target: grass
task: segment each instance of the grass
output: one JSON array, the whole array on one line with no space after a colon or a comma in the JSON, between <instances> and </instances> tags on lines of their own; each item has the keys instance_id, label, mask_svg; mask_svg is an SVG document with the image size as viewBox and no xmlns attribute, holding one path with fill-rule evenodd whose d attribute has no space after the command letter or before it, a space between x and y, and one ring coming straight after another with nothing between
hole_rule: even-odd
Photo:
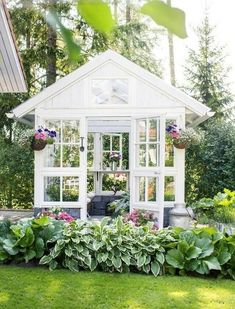
<instances>
[{"instance_id":1,"label":"grass","mask_svg":"<svg viewBox=\"0 0 235 309\"><path fill-rule=\"evenodd\" d=\"M42 308L49 309L54 308L58 309L60 308L67 309L71 308L92 309L123 309L127 308L131 309L172 308L195 308L228 309L235 308L235 282L230 280L166 276L154 278L153 276L134 274L114 274L94 272L95 273L87 272L73 273L67 270L58 270L51 272L44 268L25 268L14 266L0 266L0 309L6 308L23 309L31 308L38 309Z\"/></svg>"}]
</instances>

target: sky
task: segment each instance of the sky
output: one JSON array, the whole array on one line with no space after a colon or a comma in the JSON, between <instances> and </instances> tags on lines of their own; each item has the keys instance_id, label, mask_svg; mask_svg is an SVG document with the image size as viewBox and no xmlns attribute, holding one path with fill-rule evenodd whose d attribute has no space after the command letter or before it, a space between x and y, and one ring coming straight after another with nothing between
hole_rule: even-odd
<instances>
[{"instance_id":1,"label":"sky","mask_svg":"<svg viewBox=\"0 0 235 309\"><path fill-rule=\"evenodd\" d=\"M199 26L203 18L206 7L208 10L210 24L216 26L215 33L215 38L217 43L222 46L225 45L225 51L228 56L227 59L227 65L233 68L230 73L229 79L233 93L235 94L235 19L234 15L235 11L235 0L172 0L172 6L182 9L186 14L186 26L188 35L188 39L181 39L175 36L174 36L176 72L176 78L179 84L183 81L183 72L182 67L185 63L185 59L187 55L187 47L196 47L197 39L193 30L193 28ZM166 76L166 78L170 78Z\"/></svg>"}]
</instances>

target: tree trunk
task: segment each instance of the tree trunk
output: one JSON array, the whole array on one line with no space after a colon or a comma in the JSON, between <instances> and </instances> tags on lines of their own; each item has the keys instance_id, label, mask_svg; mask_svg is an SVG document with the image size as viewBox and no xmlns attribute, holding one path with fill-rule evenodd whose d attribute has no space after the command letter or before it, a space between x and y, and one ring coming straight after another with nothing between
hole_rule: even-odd
<instances>
[{"instance_id":1,"label":"tree trunk","mask_svg":"<svg viewBox=\"0 0 235 309\"><path fill-rule=\"evenodd\" d=\"M169 55L169 59L170 75L171 83L174 87L176 84L175 69L174 52L174 48L173 37L172 33L168 31L168 41ZM167 0L167 3L170 7L171 5L171 0Z\"/></svg>"},{"instance_id":2,"label":"tree trunk","mask_svg":"<svg viewBox=\"0 0 235 309\"><path fill-rule=\"evenodd\" d=\"M114 16L115 20L118 20L118 0L114 0L113 4L114 6Z\"/></svg>"},{"instance_id":3,"label":"tree trunk","mask_svg":"<svg viewBox=\"0 0 235 309\"><path fill-rule=\"evenodd\" d=\"M57 38L57 34L55 30L48 24L47 25L47 59L46 78L46 87L50 86L52 84L56 81L56 56ZM49 6L49 12L55 8L57 1L58 0L48 0Z\"/></svg>"},{"instance_id":4,"label":"tree trunk","mask_svg":"<svg viewBox=\"0 0 235 309\"><path fill-rule=\"evenodd\" d=\"M126 23L129 23L131 20L131 11L130 4L130 0L126 0Z\"/></svg>"}]
</instances>

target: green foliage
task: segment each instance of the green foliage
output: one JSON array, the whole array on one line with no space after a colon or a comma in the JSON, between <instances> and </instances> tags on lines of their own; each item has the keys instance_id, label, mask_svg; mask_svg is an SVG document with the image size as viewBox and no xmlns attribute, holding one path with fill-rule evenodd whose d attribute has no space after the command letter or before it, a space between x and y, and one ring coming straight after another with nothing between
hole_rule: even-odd
<instances>
[{"instance_id":1,"label":"green foliage","mask_svg":"<svg viewBox=\"0 0 235 309\"><path fill-rule=\"evenodd\" d=\"M62 267L75 271L83 269L92 271L97 270L112 272L138 272L156 275L167 273L177 273L181 275L196 273L203 275L217 275L235 278L235 235L229 236L218 231L214 228L201 228L186 230L179 228L166 229L153 232L149 226L136 227L130 224L125 223L120 216L110 225L108 217L103 219L100 224L89 222L74 221L70 223L65 223L44 217L19 222L10 226L6 222L0 224L0 260L2 264L11 261L19 262L23 260L27 262L33 259L40 260L39 264L47 264L51 270Z\"/></svg>"},{"instance_id":2,"label":"green foliage","mask_svg":"<svg viewBox=\"0 0 235 309\"><path fill-rule=\"evenodd\" d=\"M224 189L224 193L220 192L212 198L203 198L192 205L192 209L193 209L197 219L199 223L216 223L214 222L223 223L235 223L235 191L231 191L227 189Z\"/></svg>"},{"instance_id":3,"label":"green foliage","mask_svg":"<svg viewBox=\"0 0 235 309\"><path fill-rule=\"evenodd\" d=\"M14 130L14 139L9 140L2 138L0 133L0 160L1 164L0 175L0 207L11 208L15 207L28 208L32 207L33 197L33 154L31 150L18 142L22 140L21 137L17 136L24 128L18 125Z\"/></svg>"},{"instance_id":4,"label":"green foliage","mask_svg":"<svg viewBox=\"0 0 235 309\"><path fill-rule=\"evenodd\" d=\"M158 24L165 27L166 28L171 32L181 38L186 38L187 36L185 25L185 13L181 10L177 8L171 7L167 4L162 1L156 0L151 0L153 1L149 1L141 7L140 11L144 14L149 16Z\"/></svg>"},{"instance_id":5,"label":"green foliage","mask_svg":"<svg viewBox=\"0 0 235 309\"><path fill-rule=\"evenodd\" d=\"M111 32L115 25L115 20L113 19L111 11L109 5L104 2L101 0L92 0L88 1L84 0L78 0L77 3L77 8L80 14L88 24L94 28L96 30L105 34L109 34Z\"/></svg>"},{"instance_id":6,"label":"green foliage","mask_svg":"<svg viewBox=\"0 0 235 309\"><path fill-rule=\"evenodd\" d=\"M49 255L44 256L39 263L44 264L48 264L50 269L58 267L64 267L76 272L82 269L88 269L92 271L98 269L111 272L116 271L121 272L138 271L147 273L151 273L156 276L165 272L177 272L182 275L188 273L195 272L201 275L208 275L212 272L218 275L234 276L234 267L231 263L235 250L234 236L226 236L219 232L214 228L208 228L189 230L185 230L178 228L151 233L147 227L136 228L128 224L124 224L120 216L114 224L108 225L108 219L104 219L100 225L77 223L74 222L66 227L62 236L51 250Z\"/></svg>"},{"instance_id":7,"label":"green foliage","mask_svg":"<svg viewBox=\"0 0 235 309\"><path fill-rule=\"evenodd\" d=\"M80 55L81 49L80 45L74 42L72 32L61 23L59 18L56 13L56 12L51 11L47 16L47 22L56 30L58 25L60 33L66 45L68 53L68 56L71 61L76 61L80 59Z\"/></svg>"},{"instance_id":8,"label":"green foliage","mask_svg":"<svg viewBox=\"0 0 235 309\"><path fill-rule=\"evenodd\" d=\"M51 242L55 241L61 235L64 223L60 221L52 220L45 216L37 219L31 219L24 221L20 221L16 224L8 225L10 224L4 221L0 223L0 262L6 262L11 261L20 262L24 260L26 263L33 259L38 259L42 257L49 248Z\"/></svg>"},{"instance_id":9,"label":"green foliage","mask_svg":"<svg viewBox=\"0 0 235 309\"><path fill-rule=\"evenodd\" d=\"M226 115L226 109L233 100L233 96L230 90L230 86L227 81L228 77L229 68L226 67L225 60L225 54L224 47L219 46L215 40L214 33L215 27L212 27L209 22L208 16L206 15L201 26L197 28L198 44L198 49L196 50L190 49L185 70L185 76L188 84L186 88L188 93L195 98L211 108L215 113L213 119L217 118L218 119Z\"/></svg>"},{"instance_id":10,"label":"green foliage","mask_svg":"<svg viewBox=\"0 0 235 309\"><path fill-rule=\"evenodd\" d=\"M116 217L123 214L128 212L130 207L130 193L128 192L124 192L126 193L122 194L121 198L114 201L108 205L108 210L112 212L114 217Z\"/></svg>"},{"instance_id":11,"label":"green foliage","mask_svg":"<svg viewBox=\"0 0 235 309\"><path fill-rule=\"evenodd\" d=\"M186 155L186 199L189 204L201 198L206 197L213 198L218 192L222 192L225 187L234 191L235 175L234 171L235 161L235 128L233 124L221 120L213 121L215 122L210 121L205 128L204 137L199 145L191 145L187 148Z\"/></svg>"}]
</instances>

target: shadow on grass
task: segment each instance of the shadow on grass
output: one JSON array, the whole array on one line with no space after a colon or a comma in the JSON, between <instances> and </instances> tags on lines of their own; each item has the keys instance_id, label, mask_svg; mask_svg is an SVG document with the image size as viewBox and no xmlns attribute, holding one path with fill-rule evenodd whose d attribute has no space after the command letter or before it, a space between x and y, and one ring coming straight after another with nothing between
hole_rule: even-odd
<instances>
[{"instance_id":1,"label":"shadow on grass","mask_svg":"<svg viewBox=\"0 0 235 309\"><path fill-rule=\"evenodd\" d=\"M73 273L66 270L58 270L51 272L43 268L24 268L8 266L0 266L0 308L13 308L18 309L25 308L80 308L84 309L89 308L101 308L114 309L133 308L137 309L162 308L235 308L235 282L228 280L205 279L197 278L164 276L155 278L151 276L135 274L110 274L95 272L94 273L88 272Z\"/></svg>"}]
</instances>

